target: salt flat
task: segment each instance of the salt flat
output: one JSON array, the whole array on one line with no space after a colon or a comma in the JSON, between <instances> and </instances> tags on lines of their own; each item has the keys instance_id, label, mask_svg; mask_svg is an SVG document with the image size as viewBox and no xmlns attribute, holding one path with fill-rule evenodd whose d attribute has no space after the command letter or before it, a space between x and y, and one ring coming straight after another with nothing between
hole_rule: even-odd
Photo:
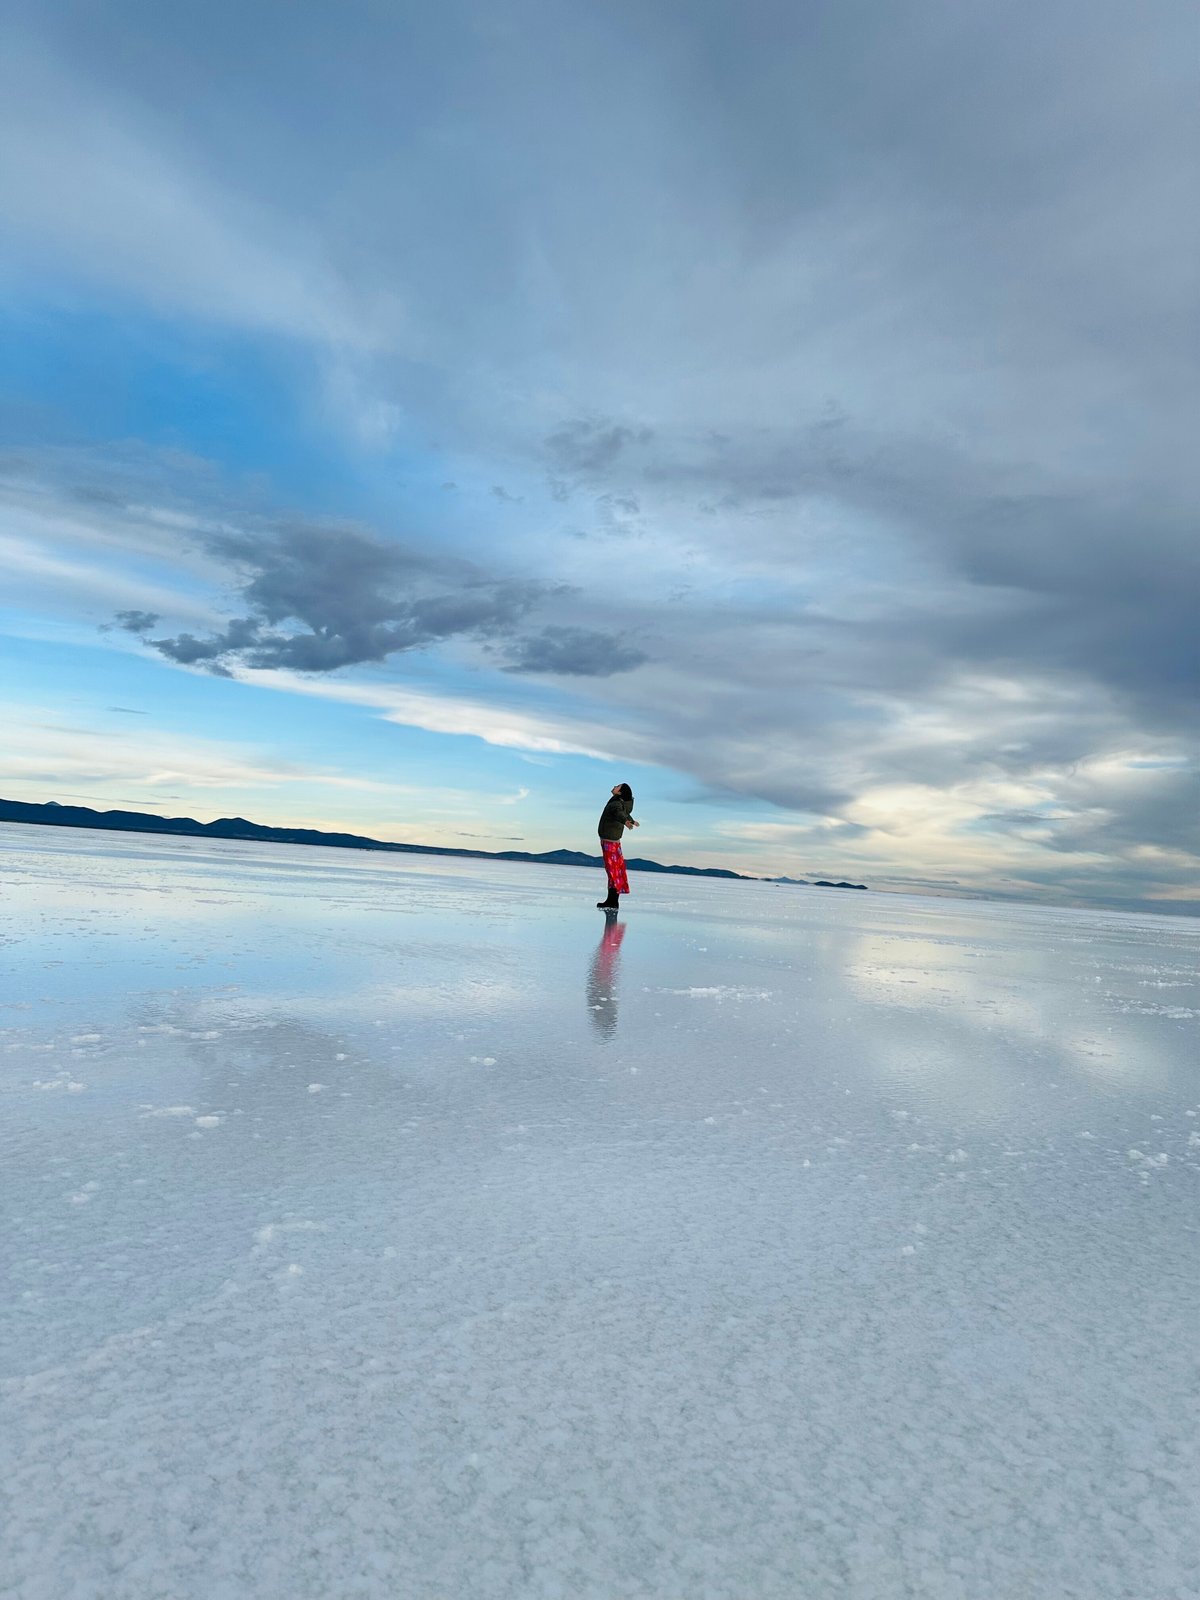
<instances>
[{"instance_id":1,"label":"salt flat","mask_svg":"<svg viewBox=\"0 0 1200 1600\"><path fill-rule=\"evenodd\" d=\"M593 909L601 877L574 870L0 826L0 1191L5 1209L0 1478L6 1499L1 1593L23 1600L351 1600L927 1598L1180 1600L1200 1594L1200 1237L1200 925L1185 920L642 876L615 928Z\"/></svg>"}]
</instances>

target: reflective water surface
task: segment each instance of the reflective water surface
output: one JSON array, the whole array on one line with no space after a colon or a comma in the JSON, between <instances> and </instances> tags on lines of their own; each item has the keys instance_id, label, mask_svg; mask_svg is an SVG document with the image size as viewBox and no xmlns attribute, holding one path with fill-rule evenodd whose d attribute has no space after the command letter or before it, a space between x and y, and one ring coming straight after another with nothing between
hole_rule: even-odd
<instances>
[{"instance_id":1,"label":"reflective water surface","mask_svg":"<svg viewBox=\"0 0 1200 1600\"><path fill-rule=\"evenodd\" d=\"M0 1165L8 1280L0 1306L1 1465L11 1498L8 1562L18 1596L519 1596L1110 1596L1197 1593L1194 1547L1200 1166L1200 927L1191 921L637 875L616 919L594 909L602 875L567 869L7 826L0 826Z\"/></svg>"}]
</instances>

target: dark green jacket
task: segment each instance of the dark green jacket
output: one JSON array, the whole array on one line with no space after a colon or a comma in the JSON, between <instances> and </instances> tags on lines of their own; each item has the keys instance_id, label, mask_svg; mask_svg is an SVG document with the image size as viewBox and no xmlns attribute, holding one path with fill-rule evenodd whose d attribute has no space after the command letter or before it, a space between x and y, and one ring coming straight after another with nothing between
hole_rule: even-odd
<instances>
[{"instance_id":1,"label":"dark green jacket","mask_svg":"<svg viewBox=\"0 0 1200 1600\"><path fill-rule=\"evenodd\" d=\"M600 818L598 826L598 835L601 840L620 841L625 834L625 822L631 813L630 803L614 795L606 804Z\"/></svg>"}]
</instances>

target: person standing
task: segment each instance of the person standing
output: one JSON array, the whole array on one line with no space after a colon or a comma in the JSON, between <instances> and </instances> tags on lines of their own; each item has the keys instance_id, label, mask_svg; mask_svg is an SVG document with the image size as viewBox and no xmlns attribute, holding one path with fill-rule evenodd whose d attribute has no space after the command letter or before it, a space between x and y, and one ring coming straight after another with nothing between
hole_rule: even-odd
<instances>
[{"instance_id":1,"label":"person standing","mask_svg":"<svg viewBox=\"0 0 1200 1600\"><path fill-rule=\"evenodd\" d=\"M627 783L613 785L610 798L603 809L598 826L608 883L607 899L597 903L598 908L613 911L619 910L619 895L630 893L621 843L626 829L641 825L631 815L634 801L633 792Z\"/></svg>"}]
</instances>

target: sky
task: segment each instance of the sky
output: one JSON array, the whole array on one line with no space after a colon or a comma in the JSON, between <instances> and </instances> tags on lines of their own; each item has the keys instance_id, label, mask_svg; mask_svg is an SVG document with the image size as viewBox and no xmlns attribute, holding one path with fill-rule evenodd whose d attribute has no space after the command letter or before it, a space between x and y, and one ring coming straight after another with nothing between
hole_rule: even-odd
<instances>
[{"instance_id":1,"label":"sky","mask_svg":"<svg viewBox=\"0 0 1200 1600\"><path fill-rule=\"evenodd\" d=\"M756 874L848 878L877 887L1200 913L1198 222L1194 11L1179 0L913 0L694 0L548 0L161 5L145 0L8 0L0 27L0 648L3 796L337 829L478 849L594 849L596 815L613 782L635 788L639 854Z\"/></svg>"}]
</instances>

